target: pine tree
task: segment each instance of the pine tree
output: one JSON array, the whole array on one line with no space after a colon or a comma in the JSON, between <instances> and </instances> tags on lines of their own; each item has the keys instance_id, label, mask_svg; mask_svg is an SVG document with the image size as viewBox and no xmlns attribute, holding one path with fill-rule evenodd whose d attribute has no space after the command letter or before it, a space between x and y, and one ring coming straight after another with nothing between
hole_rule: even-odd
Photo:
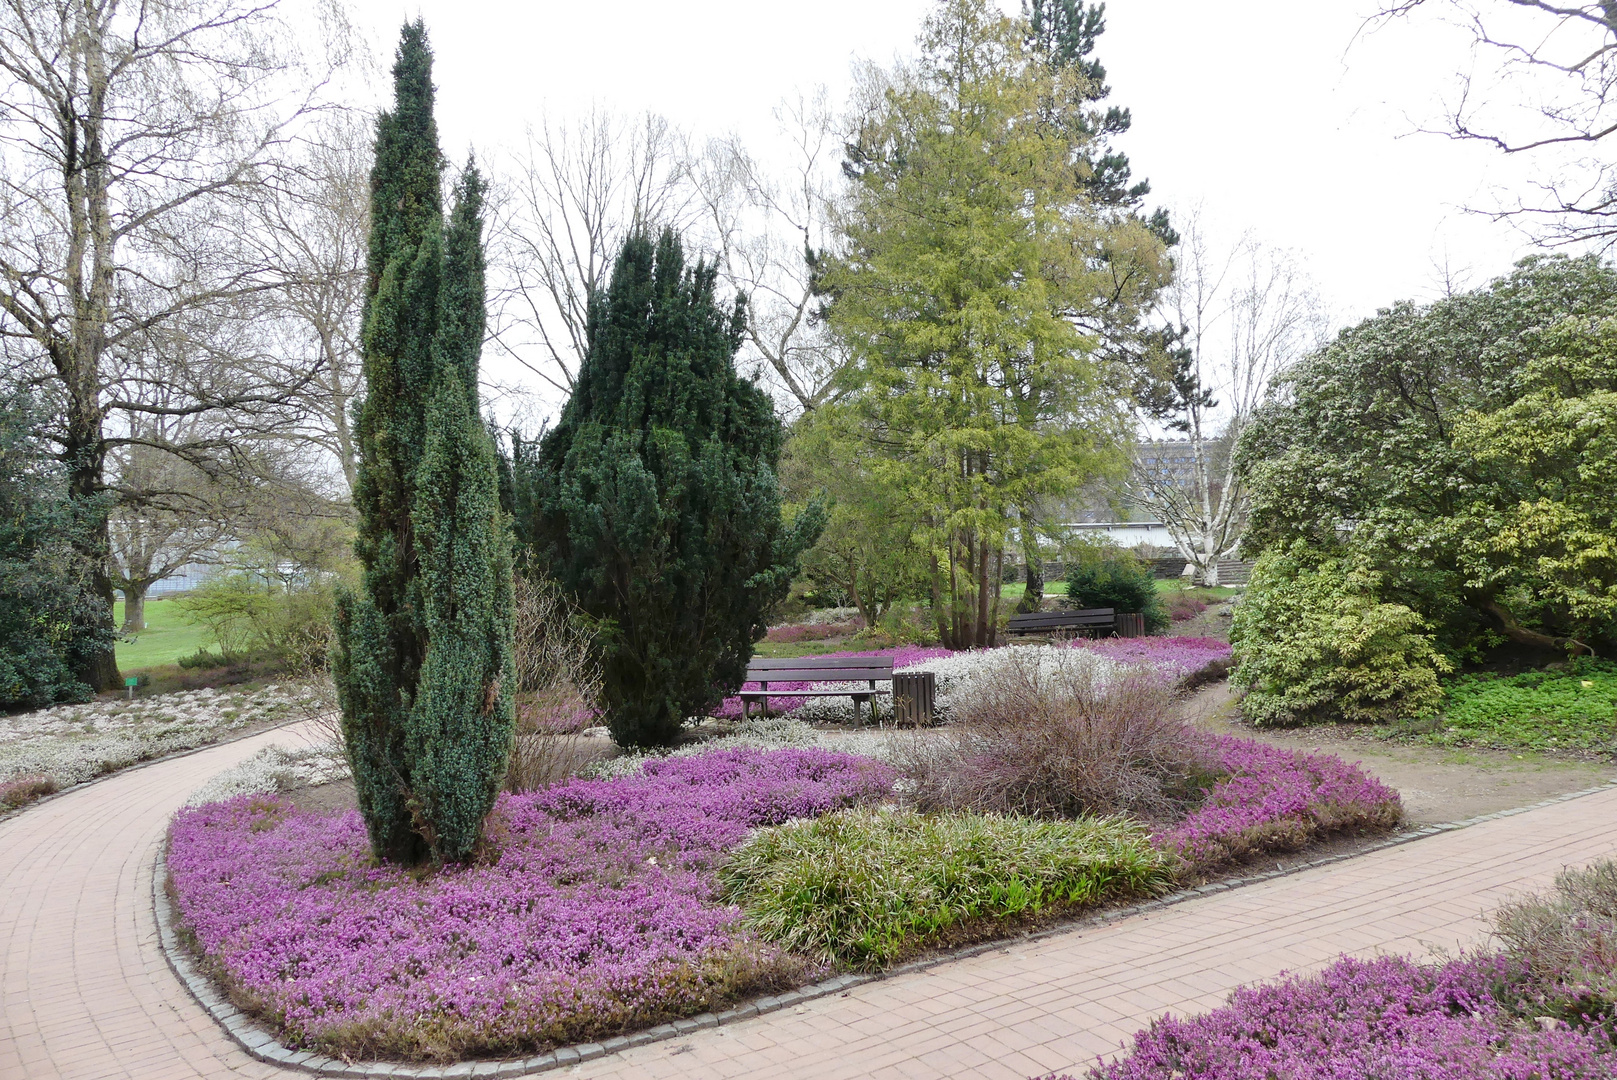
<instances>
[{"instance_id":1,"label":"pine tree","mask_svg":"<svg viewBox=\"0 0 1617 1080\"><path fill-rule=\"evenodd\" d=\"M345 743L374 852L381 858L408 865L464 859L473 852L499 787L513 736L510 686L511 574L508 524L500 508L496 450L477 409L477 370L485 319L481 222L484 182L470 163L456 185L454 208L446 231L439 192L442 162L433 115L431 56L421 22L405 26L394 69L396 107L378 118L363 346L367 392L355 426L361 452L354 498L360 521L355 549L364 569L361 591L339 601L333 667L342 708Z\"/></svg>"},{"instance_id":2,"label":"pine tree","mask_svg":"<svg viewBox=\"0 0 1617 1080\"><path fill-rule=\"evenodd\" d=\"M715 297L715 269L700 263L687 270L679 240L666 229L655 243L645 231L628 238L616 262L608 290L590 301L587 349L572 398L535 453L518 451L519 528L537 557L602 625L600 644L607 724L616 740L626 746L670 744L686 717L699 714L739 687L768 609L786 594L800 554L816 539L824 517L817 506L788 525L782 519L776 473L784 433L765 392L736 374L734 359L745 326L743 300L726 313Z\"/></svg>"},{"instance_id":3,"label":"pine tree","mask_svg":"<svg viewBox=\"0 0 1617 1080\"><path fill-rule=\"evenodd\" d=\"M1097 106L1110 96L1106 70L1094 53L1097 40L1105 29L1105 3L1084 4L1083 0L1024 0L1024 15L1030 28L1030 45L1048 58L1055 68L1073 68L1083 76L1082 99L1086 106ZM1083 132L1086 144L1078 159L1083 186L1096 204L1137 212L1151 189L1147 180L1132 182L1132 168L1127 155L1112 148L1112 140L1129 132L1132 122L1130 110L1112 104L1103 109L1096 107L1084 109ZM1177 243L1178 235L1171 227L1166 210L1158 208L1146 221L1168 247Z\"/></svg>"}]
</instances>

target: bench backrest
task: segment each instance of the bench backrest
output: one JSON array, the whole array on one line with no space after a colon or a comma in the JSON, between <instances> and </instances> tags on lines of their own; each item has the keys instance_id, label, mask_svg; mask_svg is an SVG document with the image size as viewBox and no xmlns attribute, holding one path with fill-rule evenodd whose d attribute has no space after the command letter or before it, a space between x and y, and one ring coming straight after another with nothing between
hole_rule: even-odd
<instances>
[{"instance_id":1,"label":"bench backrest","mask_svg":"<svg viewBox=\"0 0 1617 1080\"><path fill-rule=\"evenodd\" d=\"M811 657L755 659L749 663L746 676L747 682L811 682L891 680L893 668L892 657Z\"/></svg>"},{"instance_id":2,"label":"bench backrest","mask_svg":"<svg viewBox=\"0 0 1617 1080\"><path fill-rule=\"evenodd\" d=\"M1011 616L1007 623L1007 630L1051 630L1071 628L1109 627L1115 624L1115 609L1106 608L1060 611L1036 612Z\"/></svg>"}]
</instances>

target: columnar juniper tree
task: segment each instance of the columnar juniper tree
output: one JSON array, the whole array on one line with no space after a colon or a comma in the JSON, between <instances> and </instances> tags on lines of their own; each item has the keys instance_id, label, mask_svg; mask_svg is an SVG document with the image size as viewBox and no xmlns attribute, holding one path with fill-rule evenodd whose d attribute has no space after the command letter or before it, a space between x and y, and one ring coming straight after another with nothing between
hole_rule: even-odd
<instances>
[{"instance_id":1,"label":"columnar juniper tree","mask_svg":"<svg viewBox=\"0 0 1617 1080\"><path fill-rule=\"evenodd\" d=\"M816 539L824 518L818 505L783 524L776 473L783 433L766 393L736 373L733 360L746 325L743 301L727 312L715 300L715 268L701 264L687 270L679 240L666 230L656 242L643 230L626 240L606 291L592 297L587 327L588 346L570 401L536 453L519 456L519 521L538 558L603 626L599 641L608 727L620 745L669 744L686 717L699 713L739 687L768 609L786 593L800 554Z\"/></svg>"},{"instance_id":2,"label":"columnar juniper tree","mask_svg":"<svg viewBox=\"0 0 1617 1080\"><path fill-rule=\"evenodd\" d=\"M481 217L484 183L470 164L457 184L454 211L445 230L440 195L441 160L433 115L430 53L421 22L405 26L394 70L396 105L378 118L363 346L367 394L355 424L360 449L354 497L360 520L356 550L364 568L361 592L339 603L334 671L342 708L345 740L372 846L379 857L406 864L462 860L472 853L499 788L513 734L510 682L511 570L507 522L500 508L495 447L477 411L477 369L485 319Z\"/></svg>"}]
</instances>

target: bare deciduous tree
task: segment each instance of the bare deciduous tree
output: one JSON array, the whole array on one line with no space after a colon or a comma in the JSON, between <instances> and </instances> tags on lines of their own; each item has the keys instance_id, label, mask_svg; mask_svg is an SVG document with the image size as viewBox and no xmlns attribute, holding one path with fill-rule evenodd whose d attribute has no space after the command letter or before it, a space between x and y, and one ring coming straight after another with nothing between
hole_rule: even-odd
<instances>
[{"instance_id":1,"label":"bare deciduous tree","mask_svg":"<svg viewBox=\"0 0 1617 1080\"><path fill-rule=\"evenodd\" d=\"M527 145L496 189L498 206L490 237L491 303L490 332L494 345L560 392L569 393L585 347L589 294L604 287L622 240L637 223L685 226L690 216L690 191L686 181L684 137L663 118L650 112L630 119L599 108L570 125L546 121L528 133Z\"/></svg>"},{"instance_id":2,"label":"bare deciduous tree","mask_svg":"<svg viewBox=\"0 0 1617 1080\"><path fill-rule=\"evenodd\" d=\"M823 87L813 94L786 100L775 111L787 163L784 180L771 175L734 136L711 142L690 170L705 226L725 280L749 297L748 343L795 411L807 412L826 402L834 391L834 378L847 356L819 315L821 300L814 287L814 262L834 243L833 208L843 183L839 172L844 140Z\"/></svg>"},{"instance_id":3,"label":"bare deciduous tree","mask_svg":"<svg viewBox=\"0 0 1617 1080\"><path fill-rule=\"evenodd\" d=\"M1219 561L1235 554L1247 518L1248 498L1234 464L1233 446L1261 402L1272 377L1321 341L1326 323L1319 300L1295 258L1246 236L1224 249L1212 242L1198 209L1184 216L1174 282L1165 295L1161 313L1175 331L1167 367L1143 410L1147 417L1184 436L1178 453L1169 453L1170 442L1151 440L1139 444L1126 495L1165 525L1186 562L1186 574L1203 585L1217 586Z\"/></svg>"},{"instance_id":4,"label":"bare deciduous tree","mask_svg":"<svg viewBox=\"0 0 1617 1080\"><path fill-rule=\"evenodd\" d=\"M271 296L273 310L261 326L279 354L302 364L310 375L294 402L301 419L285 436L317 451L338 467L346 490L351 492L356 478L357 448L351 426L352 406L363 390L360 332L364 296L368 237L372 124L354 113L330 113L310 132L298 171L264 203L265 228L256 237L265 264L279 267L284 282Z\"/></svg>"},{"instance_id":5,"label":"bare deciduous tree","mask_svg":"<svg viewBox=\"0 0 1617 1080\"><path fill-rule=\"evenodd\" d=\"M1540 222L1546 241L1564 243L1594 241L1605 247L1617 242L1617 165L1600 157L1596 147L1617 132L1617 6L1609 2L1563 3L1552 0L1403 0L1385 5L1366 25L1425 14L1459 24L1472 39L1472 60L1456 74L1456 91L1446 103L1439 132L1452 138L1481 142L1509 155L1559 150L1573 159L1544 163L1536 199L1518 198L1514 206L1482 211L1496 218L1525 217Z\"/></svg>"},{"instance_id":6,"label":"bare deciduous tree","mask_svg":"<svg viewBox=\"0 0 1617 1080\"><path fill-rule=\"evenodd\" d=\"M317 64L304 63L275 4L224 0L3 0L0 4L0 337L8 363L47 388L62 409L56 437L75 501L101 505L109 451L142 442L138 431L108 432L108 417L216 416L220 427L253 423L309 384L310 372L268 353L235 353L259 299L282 283L278 268L263 264L249 240L262 225L259 210L266 193L281 180L290 145L322 95L330 52ZM110 647L89 659L78 677L100 689L115 684L118 673ZM229 437L212 435L180 455L194 463L231 454ZM82 552L102 567L109 540L104 516ZM111 614L112 584L103 567L94 584ZM225 330L223 342L204 335Z\"/></svg>"}]
</instances>

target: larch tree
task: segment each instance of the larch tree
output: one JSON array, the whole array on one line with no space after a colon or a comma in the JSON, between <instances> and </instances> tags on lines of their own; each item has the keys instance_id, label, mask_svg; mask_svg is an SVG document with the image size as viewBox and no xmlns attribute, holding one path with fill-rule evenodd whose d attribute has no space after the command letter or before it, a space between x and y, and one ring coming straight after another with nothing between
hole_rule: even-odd
<instances>
[{"instance_id":1,"label":"larch tree","mask_svg":"<svg viewBox=\"0 0 1617 1080\"><path fill-rule=\"evenodd\" d=\"M945 0L925 23L920 62L868 82L863 121L849 149L849 171L858 178L843 222L845 253L824 275L833 326L851 348L846 397L834 407L853 412L872 476L922 510L934 613L943 642L959 649L995 641L1005 546L1023 508L1120 466L1130 431L1127 370L1109 355L1098 322L1135 322L1165 282L1168 269L1163 242L1144 221L1099 208L1076 166L1091 144L1086 109L1093 88L1079 66L1059 64L1030 44L1028 22L1005 17L983 0Z\"/></svg>"},{"instance_id":2,"label":"larch tree","mask_svg":"<svg viewBox=\"0 0 1617 1080\"><path fill-rule=\"evenodd\" d=\"M361 590L339 600L333 661L346 746L373 849L379 857L407 865L465 860L475 852L504 774L513 735L511 636L512 594L509 522L500 508L497 452L477 412L477 369L484 334L483 181L471 164L461 175L447 228L441 207L440 176L443 166L434 118L431 56L421 22L405 26L394 69L395 107L378 117L363 341L366 394L355 424L359 452L354 498L359 523L356 548L363 570Z\"/></svg>"}]
</instances>

